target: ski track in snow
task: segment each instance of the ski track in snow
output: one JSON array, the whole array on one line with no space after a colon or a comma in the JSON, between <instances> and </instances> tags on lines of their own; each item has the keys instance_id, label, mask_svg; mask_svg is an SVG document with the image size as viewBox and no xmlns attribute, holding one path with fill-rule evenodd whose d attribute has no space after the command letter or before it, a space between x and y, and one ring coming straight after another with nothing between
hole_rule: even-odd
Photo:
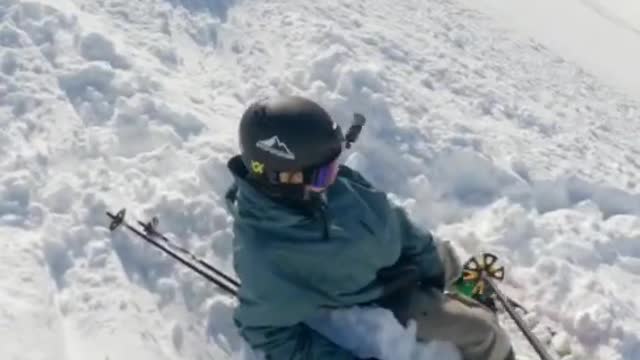
<instances>
[{"instance_id":1,"label":"ski track in snow","mask_svg":"<svg viewBox=\"0 0 640 360\"><path fill-rule=\"evenodd\" d=\"M252 357L232 325L233 300L129 234L108 232L105 211L127 207L130 220L160 217L160 230L231 273L231 219L224 209L224 191L231 182L225 161L237 152L236 129L242 110L253 100L273 94L301 94L319 101L345 126L355 110L370 119L359 143L344 159L408 208L415 220L455 243L463 256L486 251L496 252L510 271L504 289L532 310L526 321L566 359L638 359L640 355L640 183L639 105L533 41L522 40L478 13L453 2L323 2L227 0L38 0L32 1L0 0L0 274L0 359L216 359ZM504 319L515 341L520 359L536 359L512 323Z\"/></svg>"}]
</instances>

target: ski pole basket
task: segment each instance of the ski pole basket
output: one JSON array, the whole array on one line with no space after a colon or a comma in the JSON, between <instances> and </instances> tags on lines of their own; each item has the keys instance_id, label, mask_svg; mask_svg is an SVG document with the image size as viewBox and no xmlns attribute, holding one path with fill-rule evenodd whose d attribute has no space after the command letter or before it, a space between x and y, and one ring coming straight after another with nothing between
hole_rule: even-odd
<instances>
[{"instance_id":1,"label":"ski pole basket","mask_svg":"<svg viewBox=\"0 0 640 360\"><path fill-rule=\"evenodd\" d=\"M515 308L521 308L526 314L526 309L516 301L503 294L496 284L496 281L502 281L505 276L505 270L503 266L498 266L498 257L491 253L484 253L480 258L472 257L463 265L463 272L461 276L454 284L454 289L460 294L473 299L488 307L495 312L497 311L495 300L502 304L507 313L516 324L542 360L553 360L546 348L538 338L528 327L522 318L515 310Z\"/></svg>"}]
</instances>

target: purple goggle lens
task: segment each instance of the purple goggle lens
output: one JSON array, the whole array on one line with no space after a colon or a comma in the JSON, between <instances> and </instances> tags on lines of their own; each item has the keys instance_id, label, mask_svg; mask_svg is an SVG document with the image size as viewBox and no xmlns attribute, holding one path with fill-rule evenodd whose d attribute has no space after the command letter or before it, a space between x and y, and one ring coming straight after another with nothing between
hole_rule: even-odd
<instances>
[{"instance_id":1,"label":"purple goggle lens","mask_svg":"<svg viewBox=\"0 0 640 360\"><path fill-rule=\"evenodd\" d=\"M312 178L311 187L321 189L326 188L334 182L337 176L339 165L338 159L336 159L314 171Z\"/></svg>"}]
</instances>

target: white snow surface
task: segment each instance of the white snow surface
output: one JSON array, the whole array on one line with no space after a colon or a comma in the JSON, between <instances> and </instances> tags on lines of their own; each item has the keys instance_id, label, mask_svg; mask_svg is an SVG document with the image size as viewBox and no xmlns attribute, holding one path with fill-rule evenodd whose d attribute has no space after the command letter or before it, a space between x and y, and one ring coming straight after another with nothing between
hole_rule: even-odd
<instances>
[{"instance_id":1,"label":"white snow surface","mask_svg":"<svg viewBox=\"0 0 640 360\"><path fill-rule=\"evenodd\" d=\"M496 17L498 21L516 29L523 34L533 37L560 55L574 62L603 79L608 84L628 92L640 101L640 74L637 70L640 59L640 2L635 0L462 0L469 6L480 9Z\"/></svg>"},{"instance_id":2,"label":"white snow surface","mask_svg":"<svg viewBox=\"0 0 640 360\"><path fill-rule=\"evenodd\" d=\"M105 211L127 207L129 220L160 217L160 231L232 274L231 219L224 206L224 192L231 182L225 161L238 151L236 133L240 114L251 101L273 94L300 94L321 102L344 127L355 110L370 119L359 143L343 158L407 208L416 222L453 242L463 258L486 251L498 253L509 272L502 289L531 310L525 320L561 359L640 359L640 107L632 90L620 92L639 72L607 73L610 56L595 36L590 55L596 70L565 54L553 51L464 3L445 1L153 0L0 0L0 360L108 360L254 359L231 322L235 300L125 231L109 232ZM358 309L344 317L368 319L372 336L379 336L389 359L457 359L455 352L412 344L412 329L401 329L384 312L372 315ZM631 1L584 1L601 8L637 31L639 18L632 15ZM516 346L518 359L537 359L511 320L503 318ZM604 39L612 47L621 39L617 37Z\"/></svg>"}]
</instances>

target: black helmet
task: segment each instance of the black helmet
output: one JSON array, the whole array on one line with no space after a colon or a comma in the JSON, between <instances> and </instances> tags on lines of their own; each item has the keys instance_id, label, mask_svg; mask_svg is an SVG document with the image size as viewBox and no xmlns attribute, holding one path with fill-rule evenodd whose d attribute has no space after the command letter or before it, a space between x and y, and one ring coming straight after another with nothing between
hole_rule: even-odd
<instances>
[{"instance_id":1,"label":"black helmet","mask_svg":"<svg viewBox=\"0 0 640 360\"><path fill-rule=\"evenodd\" d=\"M341 154L344 137L340 128L323 108L313 101L300 97L289 96L269 99L253 104L244 112L240 123L239 132L242 160L253 177L265 179L276 183L277 172L306 171L329 163Z\"/></svg>"}]
</instances>

